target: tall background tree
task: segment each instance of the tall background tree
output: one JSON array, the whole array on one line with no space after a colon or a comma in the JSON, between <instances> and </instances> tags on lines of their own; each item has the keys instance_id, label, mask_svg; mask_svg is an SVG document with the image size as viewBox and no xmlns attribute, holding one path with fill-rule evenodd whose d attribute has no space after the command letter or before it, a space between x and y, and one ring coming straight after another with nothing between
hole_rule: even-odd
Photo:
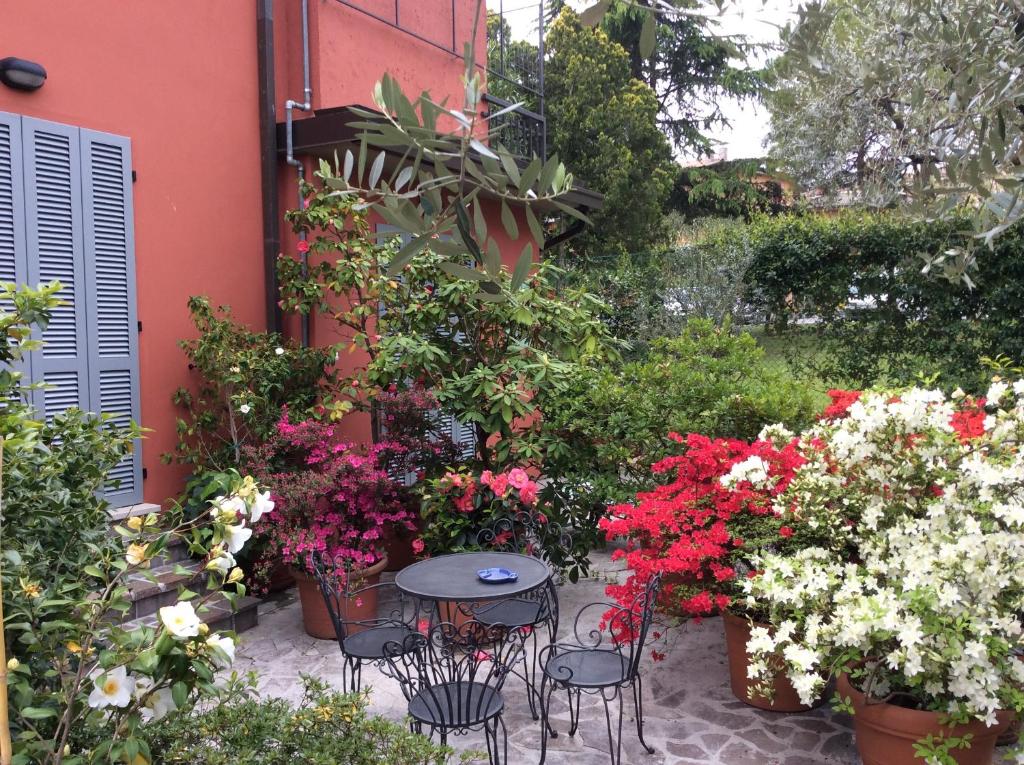
<instances>
[{"instance_id":1,"label":"tall background tree","mask_svg":"<svg viewBox=\"0 0 1024 765\"><path fill-rule=\"evenodd\" d=\"M717 20L708 3L708 13L694 12L693 3L686 0L669 0L668 5L681 11L651 14L652 0L636 0L635 3L611 3L601 22L601 28L628 52L631 75L651 86L658 100L658 125L669 138L678 154L711 154L715 148L708 133L728 123L721 106L730 98L756 98L761 86L760 71L747 67L747 60L752 47L744 38L724 35L717 28ZM650 36L653 28L654 52L648 56L645 47L645 23Z\"/></svg>"},{"instance_id":2,"label":"tall background tree","mask_svg":"<svg viewBox=\"0 0 1024 765\"><path fill-rule=\"evenodd\" d=\"M586 265L614 263L621 255L646 250L664 243L668 237L663 222L664 206L676 172L668 140L657 126L658 100L649 86L632 75L628 52L600 30L584 26L577 15L566 8L553 23L547 36L546 93L549 145L583 184L605 195L604 208L592 216L594 226L571 244L572 260Z\"/></svg>"},{"instance_id":3,"label":"tall background tree","mask_svg":"<svg viewBox=\"0 0 1024 765\"><path fill-rule=\"evenodd\" d=\"M1024 216L1024 76L1024 4L1019 0L934 0L930 2L889 3L882 0L830 0L802 6L798 21L783 34L786 51L777 66L770 104L776 155L787 160L805 184L831 189L844 186L863 201L880 205L905 202L921 217L948 217L965 204L975 210L972 221L976 240L991 242ZM976 248L963 247L939 254L929 264L952 278L969 276Z\"/></svg>"}]
</instances>

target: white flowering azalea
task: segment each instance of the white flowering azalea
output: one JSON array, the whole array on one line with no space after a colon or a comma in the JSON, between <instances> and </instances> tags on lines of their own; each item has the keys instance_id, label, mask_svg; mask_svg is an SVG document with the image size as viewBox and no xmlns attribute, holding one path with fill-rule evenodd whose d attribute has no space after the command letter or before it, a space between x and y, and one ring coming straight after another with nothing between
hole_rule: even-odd
<instances>
[{"instance_id":1,"label":"white flowering azalea","mask_svg":"<svg viewBox=\"0 0 1024 765\"><path fill-rule=\"evenodd\" d=\"M160 621L169 632L176 638L186 638L198 636L201 622L191 603L187 601L181 601L174 605L160 608L158 614Z\"/></svg>"},{"instance_id":2,"label":"white flowering azalea","mask_svg":"<svg viewBox=\"0 0 1024 765\"><path fill-rule=\"evenodd\" d=\"M234 554L240 551L251 537L253 532L242 523L225 526L223 527L224 539L230 553Z\"/></svg>"},{"instance_id":3,"label":"white flowering azalea","mask_svg":"<svg viewBox=\"0 0 1024 765\"><path fill-rule=\"evenodd\" d=\"M211 651L214 663L218 668L223 669L230 667L235 659L235 641L230 637L217 634L211 634L205 642L207 646Z\"/></svg>"},{"instance_id":4,"label":"white flowering azalea","mask_svg":"<svg viewBox=\"0 0 1024 765\"><path fill-rule=\"evenodd\" d=\"M108 707L126 707L131 703L135 685L135 679L128 674L126 666L120 666L106 671L98 667L90 673L90 678L93 682L93 689L88 698L88 703L90 707L101 709Z\"/></svg>"},{"instance_id":5,"label":"white flowering azalea","mask_svg":"<svg viewBox=\"0 0 1024 765\"><path fill-rule=\"evenodd\" d=\"M756 486L761 486L768 482L770 466L759 456L753 455L731 466L730 472L719 478L721 484L726 487L732 487L743 482L748 482Z\"/></svg>"},{"instance_id":6,"label":"white flowering azalea","mask_svg":"<svg viewBox=\"0 0 1024 765\"><path fill-rule=\"evenodd\" d=\"M768 551L754 562L760 574L744 583L746 605L768 611L777 630L751 633L751 679L766 684L780 656L791 682L805 704L820 694L828 676L859 660L876 660L870 692L878 699L895 692L924 709L996 723L996 711L1023 706L1018 689L1024 681L1024 669L1012 650L1024 643L1024 493L1024 382L995 381L989 389L985 411L966 394L947 399L940 391L918 388L890 393L863 393L844 416L818 424L800 436L801 451L808 459L776 501L775 511L794 523L806 523L832 532L828 548L810 548L785 557ZM737 469L737 479L749 468Z\"/></svg>"}]
</instances>

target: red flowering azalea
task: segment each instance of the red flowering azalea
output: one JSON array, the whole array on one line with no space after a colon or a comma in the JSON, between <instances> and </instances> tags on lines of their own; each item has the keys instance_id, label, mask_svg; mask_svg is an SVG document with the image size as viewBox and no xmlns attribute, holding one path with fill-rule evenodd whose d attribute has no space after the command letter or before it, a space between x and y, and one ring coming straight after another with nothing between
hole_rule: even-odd
<instances>
[{"instance_id":1,"label":"red flowering azalea","mask_svg":"<svg viewBox=\"0 0 1024 765\"><path fill-rule=\"evenodd\" d=\"M950 423L963 443L984 435L984 423L986 415L985 409L986 399L966 397L952 416Z\"/></svg>"},{"instance_id":2,"label":"red flowering azalea","mask_svg":"<svg viewBox=\"0 0 1024 765\"><path fill-rule=\"evenodd\" d=\"M662 608L687 616L700 617L728 607L737 588L737 580L747 576L746 555L778 541L782 522L772 513L772 499L785 490L797 468L806 461L797 451L795 439L779 446L763 439L750 443L733 439L712 439L692 433L684 439L672 438L685 444L685 451L657 462L652 469L656 474L671 476L673 480L638 495L635 503L613 506L599 524L609 540L626 539L626 547L613 553L613 558L625 560L631 573L625 584L608 585L607 593L623 605L631 601L657 572L663 573ZM744 477L723 481L739 463L761 466L766 480L755 482ZM629 637L626 627L618 625L620 638Z\"/></svg>"},{"instance_id":3,"label":"red flowering azalea","mask_svg":"<svg viewBox=\"0 0 1024 765\"><path fill-rule=\"evenodd\" d=\"M831 400L831 404L824 410L819 419L841 419L845 417L850 407L854 403L860 399L861 391L853 390L832 389L827 392Z\"/></svg>"}]
</instances>

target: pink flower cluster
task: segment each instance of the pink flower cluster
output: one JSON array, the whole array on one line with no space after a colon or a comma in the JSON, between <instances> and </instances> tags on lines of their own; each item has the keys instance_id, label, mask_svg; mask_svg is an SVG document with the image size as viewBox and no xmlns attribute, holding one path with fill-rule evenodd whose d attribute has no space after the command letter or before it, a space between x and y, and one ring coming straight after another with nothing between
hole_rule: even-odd
<instances>
[{"instance_id":1,"label":"pink flower cluster","mask_svg":"<svg viewBox=\"0 0 1024 765\"><path fill-rule=\"evenodd\" d=\"M536 483L530 479L526 471L517 467L503 473L494 474L489 470L483 471L480 476L480 483L489 487L498 498L505 498L510 487L517 491L519 500L527 506L532 506L536 503L538 487Z\"/></svg>"},{"instance_id":2,"label":"pink flower cluster","mask_svg":"<svg viewBox=\"0 0 1024 765\"><path fill-rule=\"evenodd\" d=\"M277 426L276 436L267 444L246 454L250 468L260 482L270 487L275 508L261 528L261 535L281 560L300 569L308 568L311 553L318 552L338 564L358 568L372 565L382 559L385 530L390 526L402 526L414 531L414 514L408 492L389 478L383 456L389 445L381 444L366 448L336 439L334 425L314 420L292 423L285 410Z\"/></svg>"}]
</instances>

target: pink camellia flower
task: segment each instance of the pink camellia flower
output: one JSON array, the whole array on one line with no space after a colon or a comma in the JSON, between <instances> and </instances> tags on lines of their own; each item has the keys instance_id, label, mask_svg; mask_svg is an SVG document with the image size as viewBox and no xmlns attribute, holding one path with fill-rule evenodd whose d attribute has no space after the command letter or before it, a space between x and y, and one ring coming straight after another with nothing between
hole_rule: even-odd
<instances>
[{"instance_id":1,"label":"pink camellia flower","mask_svg":"<svg viewBox=\"0 0 1024 765\"><path fill-rule=\"evenodd\" d=\"M297 245L297 251L303 254L308 252L310 248L309 243L304 240L300 240Z\"/></svg>"},{"instance_id":2,"label":"pink camellia flower","mask_svg":"<svg viewBox=\"0 0 1024 765\"><path fill-rule=\"evenodd\" d=\"M519 489L519 499L525 504L531 506L536 503L538 487L536 483L530 481L523 487Z\"/></svg>"},{"instance_id":3,"label":"pink camellia flower","mask_svg":"<svg viewBox=\"0 0 1024 765\"><path fill-rule=\"evenodd\" d=\"M491 470L484 470L481 474L479 479L481 484L488 486L490 485L493 479L493 474Z\"/></svg>"},{"instance_id":4,"label":"pink camellia flower","mask_svg":"<svg viewBox=\"0 0 1024 765\"><path fill-rule=\"evenodd\" d=\"M506 474L500 474L492 478L489 485L495 495L500 498L504 498L508 488L508 480Z\"/></svg>"},{"instance_id":5,"label":"pink camellia flower","mask_svg":"<svg viewBox=\"0 0 1024 765\"><path fill-rule=\"evenodd\" d=\"M530 481L529 477L525 471L517 467L509 471L508 476L508 482L514 489L523 489Z\"/></svg>"},{"instance_id":6,"label":"pink camellia flower","mask_svg":"<svg viewBox=\"0 0 1024 765\"><path fill-rule=\"evenodd\" d=\"M542 513L538 513L536 516L537 523L543 525L547 524L548 520L546 515Z\"/></svg>"},{"instance_id":7,"label":"pink camellia flower","mask_svg":"<svg viewBox=\"0 0 1024 765\"><path fill-rule=\"evenodd\" d=\"M412 541L411 546L413 552L418 555L422 553L424 549L424 542L418 538Z\"/></svg>"}]
</instances>

